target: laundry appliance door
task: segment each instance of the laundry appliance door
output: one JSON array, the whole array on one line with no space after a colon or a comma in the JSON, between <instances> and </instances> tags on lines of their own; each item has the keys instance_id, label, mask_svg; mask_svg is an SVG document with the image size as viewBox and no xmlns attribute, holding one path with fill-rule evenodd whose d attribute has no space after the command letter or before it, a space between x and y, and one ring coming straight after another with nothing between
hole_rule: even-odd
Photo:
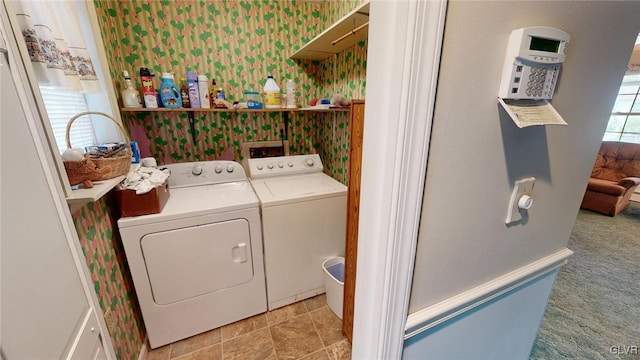
<instances>
[{"instance_id":1,"label":"laundry appliance door","mask_svg":"<svg viewBox=\"0 0 640 360\"><path fill-rule=\"evenodd\" d=\"M119 221L121 236L146 328L151 348L155 348L267 311L260 215L258 207L251 207L240 210L222 211L214 206L214 213L192 217L186 208L184 214L174 214L170 216L146 218L141 216L141 225L136 225L133 217L126 221ZM197 206L196 213L200 214L202 210ZM192 191L202 190L198 187Z\"/></svg>"},{"instance_id":2,"label":"laundry appliance door","mask_svg":"<svg viewBox=\"0 0 640 360\"><path fill-rule=\"evenodd\" d=\"M265 252L265 268L267 284L268 308L272 310L325 292L325 288L322 264L328 258L344 255L346 227L346 195L266 207L263 208L263 236Z\"/></svg>"},{"instance_id":3,"label":"laundry appliance door","mask_svg":"<svg viewBox=\"0 0 640 360\"><path fill-rule=\"evenodd\" d=\"M141 246L154 300L158 305L165 305L229 288L250 282L254 275L249 232L249 222L245 219L235 219L215 223L166 231L145 235L141 240Z\"/></svg>"}]
</instances>

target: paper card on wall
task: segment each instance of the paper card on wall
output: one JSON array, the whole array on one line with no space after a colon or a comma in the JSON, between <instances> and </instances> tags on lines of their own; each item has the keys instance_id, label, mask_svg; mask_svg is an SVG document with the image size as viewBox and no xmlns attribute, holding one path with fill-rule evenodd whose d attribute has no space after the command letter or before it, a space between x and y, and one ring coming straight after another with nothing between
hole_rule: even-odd
<instances>
[{"instance_id":1,"label":"paper card on wall","mask_svg":"<svg viewBox=\"0 0 640 360\"><path fill-rule=\"evenodd\" d=\"M547 100L518 100L497 98L499 102L512 119L516 125L520 128L537 125L567 125L563 118Z\"/></svg>"}]
</instances>

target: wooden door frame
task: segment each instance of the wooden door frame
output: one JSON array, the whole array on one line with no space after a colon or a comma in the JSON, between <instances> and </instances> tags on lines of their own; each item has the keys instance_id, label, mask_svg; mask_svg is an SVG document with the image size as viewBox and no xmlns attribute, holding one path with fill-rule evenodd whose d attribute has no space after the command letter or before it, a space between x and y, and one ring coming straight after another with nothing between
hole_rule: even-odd
<instances>
[{"instance_id":1,"label":"wooden door frame","mask_svg":"<svg viewBox=\"0 0 640 360\"><path fill-rule=\"evenodd\" d=\"M344 290L343 308L342 317L342 332L351 342L353 338L354 302L355 292L358 234L358 226L359 216L361 171L362 159L362 142L364 126L364 100L352 100L351 103L349 126L349 132L350 136L349 155L347 209L347 220L345 245L345 267Z\"/></svg>"}]
</instances>

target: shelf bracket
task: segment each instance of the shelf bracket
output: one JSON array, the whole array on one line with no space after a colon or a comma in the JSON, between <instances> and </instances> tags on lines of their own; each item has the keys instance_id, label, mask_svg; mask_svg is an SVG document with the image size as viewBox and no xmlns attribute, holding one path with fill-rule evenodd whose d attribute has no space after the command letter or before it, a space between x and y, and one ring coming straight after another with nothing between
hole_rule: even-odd
<instances>
[{"instance_id":1,"label":"shelf bracket","mask_svg":"<svg viewBox=\"0 0 640 360\"><path fill-rule=\"evenodd\" d=\"M195 122L194 113L192 112L187 112L192 140L192 143L195 147L196 143Z\"/></svg>"},{"instance_id":2,"label":"shelf bracket","mask_svg":"<svg viewBox=\"0 0 640 360\"><path fill-rule=\"evenodd\" d=\"M283 114L284 135L284 139L280 139L283 140L288 140L288 131L289 115L289 111L284 111Z\"/></svg>"}]
</instances>

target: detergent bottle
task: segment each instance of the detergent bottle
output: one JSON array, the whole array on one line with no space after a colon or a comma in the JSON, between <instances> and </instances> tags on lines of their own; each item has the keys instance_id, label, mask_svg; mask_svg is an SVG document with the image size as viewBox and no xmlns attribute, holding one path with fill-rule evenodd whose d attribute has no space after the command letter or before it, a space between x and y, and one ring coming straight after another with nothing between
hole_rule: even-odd
<instances>
[{"instance_id":1,"label":"detergent bottle","mask_svg":"<svg viewBox=\"0 0 640 360\"><path fill-rule=\"evenodd\" d=\"M163 106L167 108L178 108L182 107L182 101L181 97L180 90L174 82L172 74L165 72L162 75L162 82L160 88L160 95L161 101Z\"/></svg>"}]
</instances>

